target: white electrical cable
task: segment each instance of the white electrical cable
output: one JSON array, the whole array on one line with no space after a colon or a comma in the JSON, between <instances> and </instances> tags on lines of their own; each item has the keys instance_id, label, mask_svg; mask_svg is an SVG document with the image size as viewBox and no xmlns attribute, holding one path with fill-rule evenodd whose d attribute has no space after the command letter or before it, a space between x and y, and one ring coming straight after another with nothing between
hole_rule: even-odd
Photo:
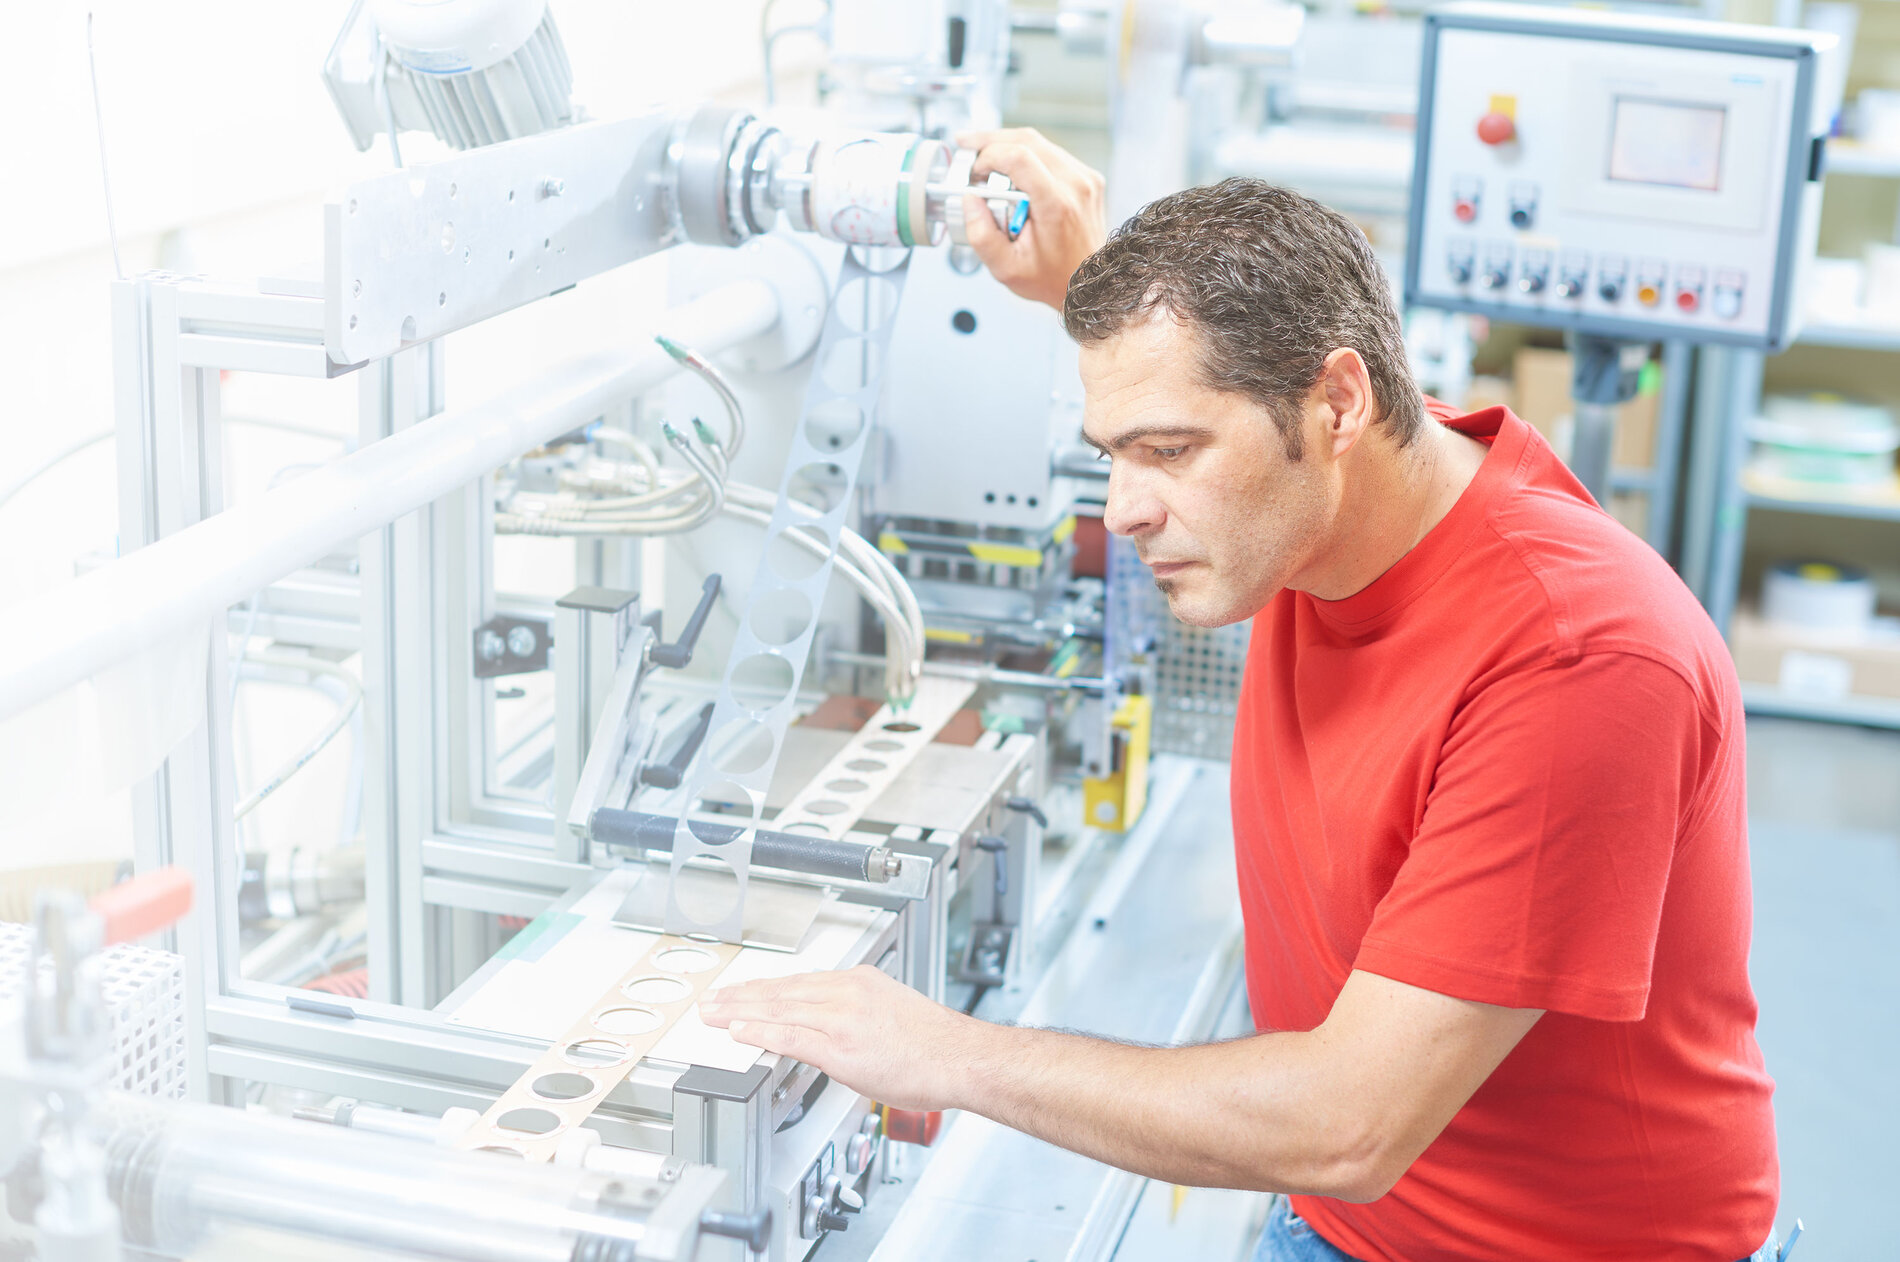
<instances>
[{"instance_id":1,"label":"white electrical cable","mask_svg":"<svg viewBox=\"0 0 1900 1262\"><path fill-rule=\"evenodd\" d=\"M344 683L346 698L332 717L302 751L287 761L259 788L237 805L234 817L241 819L300 770L347 725L362 702L363 692L360 681L349 671L334 663L315 656L264 651L251 654L248 661L255 664L325 675Z\"/></svg>"}]
</instances>

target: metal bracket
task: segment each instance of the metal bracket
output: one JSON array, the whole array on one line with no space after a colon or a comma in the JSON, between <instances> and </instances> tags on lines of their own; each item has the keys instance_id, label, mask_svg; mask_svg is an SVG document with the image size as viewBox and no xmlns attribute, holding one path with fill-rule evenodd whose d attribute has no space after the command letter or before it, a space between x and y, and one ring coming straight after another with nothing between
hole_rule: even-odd
<instances>
[{"instance_id":1,"label":"metal bracket","mask_svg":"<svg viewBox=\"0 0 1900 1262\"><path fill-rule=\"evenodd\" d=\"M472 636L473 672L476 678L483 679L546 670L549 660L549 648L552 642L551 625L549 621L509 616L496 616L476 628Z\"/></svg>"}]
</instances>

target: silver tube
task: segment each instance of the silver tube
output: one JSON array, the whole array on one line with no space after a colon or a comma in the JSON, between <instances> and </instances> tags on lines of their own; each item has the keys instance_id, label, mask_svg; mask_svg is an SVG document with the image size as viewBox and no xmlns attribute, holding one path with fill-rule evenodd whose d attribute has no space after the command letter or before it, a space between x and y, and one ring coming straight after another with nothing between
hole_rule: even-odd
<instances>
[{"instance_id":1,"label":"silver tube","mask_svg":"<svg viewBox=\"0 0 1900 1262\"><path fill-rule=\"evenodd\" d=\"M1062 678L1028 672L930 661L924 664L923 674L970 680L980 683L1048 690L1099 693L1109 690L1109 681L1098 677L1076 677ZM824 661L843 665L883 667L885 658L848 650L832 650L824 654Z\"/></svg>"},{"instance_id":2,"label":"silver tube","mask_svg":"<svg viewBox=\"0 0 1900 1262\"><path fill-rule=\"evenodd\" d=\"M454 1262L568 1262L582 1238L624 1246L627 1257L644 1235L647 1213L679 1188L633 1175L607 1175L487 1154L429 1147L403 1140L209 1106L176 1104L161 1106L121 1094L106 1107L111 1180L129 1242L173 1257L187 1256L221 1233L237 1230L270 1231Z\"/></svg>"}]
</instances>

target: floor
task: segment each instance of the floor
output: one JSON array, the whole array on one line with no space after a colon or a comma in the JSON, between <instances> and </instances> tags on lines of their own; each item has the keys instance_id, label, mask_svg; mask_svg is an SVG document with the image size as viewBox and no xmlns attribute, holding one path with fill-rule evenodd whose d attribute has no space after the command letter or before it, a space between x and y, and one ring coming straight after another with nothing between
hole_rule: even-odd
<instances>
[{"instance_id":1,"label":"floor","mask_svg":"<svg viewBox=\"0 0 1900 1262\"><path fill-rule=\"evenodd\" d=\"M1796 1262L1845 1262L1900 1257L1891 1205L1900 1180L1900 1051L1900 794L1900 733L1757 718L1750 721L1749 791L1756 913L1752 969L1761 1010L1759 1037L1778 1087L1776 1105L1783 1178L1781 1229L1784 1240L1797 1215L1806 1223Z\"/></svg>"},{"instance_id":2,"label":"floor","mask_svg":"<svg viewBox=\"0 0 1900 1262\"><path fill-rule=\"evenodd\" d=\"M1900 1257L1900 1242L1891 1208L1900 1179L1900 969L1900 733L1759 717L1749 722L1749 795L1756 915L1752 968L1761 1011L1758 1035L1778 1087L1776 1105L1784 1185L1779 1230L1784 1239L1798 1216L1806 1227L1794 1262L1859 1262ZM1186 1258L1241 1262L1249 1253L1264 1216L1264 1198L1239 1193L1148 1186L1116 1256L1129 1262Z\"/></svg>"}]
</instances>

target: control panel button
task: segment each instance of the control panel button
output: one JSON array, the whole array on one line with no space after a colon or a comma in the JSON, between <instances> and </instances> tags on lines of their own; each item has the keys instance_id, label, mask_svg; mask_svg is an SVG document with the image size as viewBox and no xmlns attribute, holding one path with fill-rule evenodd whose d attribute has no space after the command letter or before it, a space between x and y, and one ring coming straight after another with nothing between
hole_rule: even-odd
<instances>
[{"instance_id":1,"label":"control panel button","mask_svg":"<svg viewBox=\"0 0 1900 1262\"><path fill-rule=\"evenodd\" d=\"M1474 200L1460 199L1454 202L1453 215L1461 222L1467 224L1475 222L1478 212L1478 203Z\"/></svg>"},{"instance_id":2,"label":"control panel button","mask_svg":"<svg viewBox=\"0 0 1900 1262\"><path fill-rule=\"evenodd\" d=\"M1655 307L1660 303L1666 290L1667 265L1659 260L1645 260L1638 266L1635 295L1639 303L1648 307Z\"/></svg>"},{"instance_id":3,"label":"control panel button","mask_svg":"<svg viewBox=\"0 0 1900 1262\"><path fill-rule=\"evenodd\" d=\"M1452 212L1455 219L1464 224L1475 224L1481 212L1484 187L1482 178L1471 176L1460 176L1454 179L1452 186Z\"/></svg>"},{"instance_id":4,"label":"control panel button","mask_svg":"<svg viewBox=\"0 0 1900 1262\"><path fill-rule=\"evenodd\" d=\"M1527 231L1535 225L1539 194L1538 186L1534 183L1521 182L1511 185L1509 219L1514 228Z\"/></svg>"},{"instance_id":5,"label":"control panel button","mask_svg":"<svg viewBox=\"0 0 1900 1262\"><path fill-rule=\"evenodd\" d=\"M1475 254L1473 246L1468 242L1454 244L1449 248L1447 258L1447 274L1453 283L1461 286L1469 283L1473 278L1475 267Z\"/></svg>"},{"instance_id":6,"label":"control panel button","mask_svg":"<svg viewBox=\"0 0 1900 1262\"><path fill-rule=\"evenodd\" d=\"M1510 264L1508 260L1488 259L1481 279L1484 286L1492 290L1502 290L1508 282L1510 274Z\"/></svg>"},{"instance_id":7,"label":"control panel button","mask_svg":"<svg viewBox=\"0 0 1900 1262\"><path fill-rule=\"evenodd\" d=\"M1579 251L1568 251L1563 255L1556 292L1560 298L1577 299L1585 292L1589 271L1589 254Z\"/></svg>"},{"instance_id":8,"label":"control panel button","mask_svg":"<svg viewBox=\"0 0 1900 1262\"><path fill-rule=\"evenodd\" d=\"M1684 314L1694 314L1702 307L1705 276L1704 270L1698 266L1686 266L1677 269L1675 299L1678 310Z\"/></svg>"},{"instance_id":9,"label":"control panel button","mask_svg":"<svg viewBox=\"0 0 1900 1262\"><path fill-rule=\"evenodd\" d=\"M1488 111L1478 120L1477 133L1483 143L1493 146L1503 145L1515 139L1517 134L1515 124L1516 96L1505 94L1493 94L1489 99Z\"/></svg>"},{"instance_id":10,"label":"control panel button","mask_svg":"<svg viewBox=\"0 0 1900 1262\"><path fill-rule=\"evenodd\" d=\"M1518 279L1518 288L1524 294L1534 296L1540 294L1547 288L1551 263L1549 252L1544 250L1526 250L1523 256Z\"/></svg>"},{"instance_id":11,"label":"control panel button","mask_svg":"<svg viewBox=\"0 0 1900 1262\"><path fill-rule=\"evenodd\" d=\"M1605 255L1599 260L1597 294L1604 303L1619 303L1627 290L1627 260L1620 256Z\"/></svg>"},{"instance_id":12,"label":"control panel button","mask_svg":"<svg viewBox=\"0 0 1900 1262\"><path fill-rule=\"evenodd\" d=\"M1745 277L1739 272L1719 272L1716 276L1710 304L1713 314L1720 319L1733 320L1741 314Z\"/></svg>"}]
</instances>

